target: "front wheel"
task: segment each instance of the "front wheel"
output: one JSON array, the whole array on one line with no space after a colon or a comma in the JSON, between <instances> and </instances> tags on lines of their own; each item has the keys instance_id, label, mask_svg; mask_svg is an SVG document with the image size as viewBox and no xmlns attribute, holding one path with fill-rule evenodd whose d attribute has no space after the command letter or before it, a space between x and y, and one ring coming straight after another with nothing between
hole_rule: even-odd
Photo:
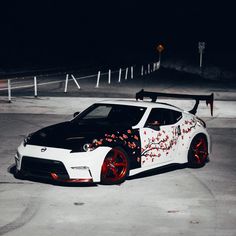
<instances>
[{"instance_id":1,"label":"front wheel","mask_svg":"<svg viewBox=\"0 0 236 236\"><path fill-rule=\"evenodd\" d=\"M15 167L14 176L16 179L20 179L23 180L24 178L24 174Z\"/></svg>"},{"instance_id":2,"label":"front wheel","mask_svg":"<svg viewBox=\"0 0 236 236\"><path fill-rule=\"evenodd\" d=\"M101 183L106 184L119 184L123 182L128 175L129 173L129 161L126 152L122 149L118 147L115 147L108 153L104 160L101 171Z\"/></svg>"},{"instance_id":3,"label":"front wheel","mask_svg":"<svg viewBox=\"0 0 236 236\"><path fill-rule=\"evenodd\" d=\"M206 137L203 135L198 135L192 140L188 153L188 163L189 167L196 168L198 168L204 166L208 157L208 145Z\"/></svg>"}]
</instances>

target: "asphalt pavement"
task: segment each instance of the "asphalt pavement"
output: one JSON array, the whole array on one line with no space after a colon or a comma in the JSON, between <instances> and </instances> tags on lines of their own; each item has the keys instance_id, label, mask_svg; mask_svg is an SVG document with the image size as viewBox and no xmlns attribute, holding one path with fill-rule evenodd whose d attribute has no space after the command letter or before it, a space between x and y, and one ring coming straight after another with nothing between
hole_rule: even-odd
<instances>
[{"instance_id":1,"label":"asphalt pavement","mask_svg":"<svg viewBox=\"0 0 236 236\"><path fill-rule=\"evenodd\" d=\"M224 235L235 236L236 232L236 186L236 167L235 158L236 147L235 142L236 128L220 127L220 122L216 121L213 127L209 129L213 144L213 148L209 163L201 169L190 169L183 165L164 169L158 169L132 177L122 184L113 186L95 185L58 185L37 180L24 180L16 179L13 174L14 168L14 155L17 147L26 134L45 126L69 119L68 115L26 114L2 113L0 117L1 127L0 140L1 144L0 153L0 235L63 235L67 234L74 235L128 235L156 235L167 236L171 235L200 236L220 236ZM221 123L231 123L232 119L222 119Z\"/></svg>"},{"instance_id":2,"label":"asphalt pavement","mask_svg":"<svg viewBox=\"0 0 236 236\"><path fill-rule=\"evenodd\" d=\"M178 78L178 83L171 77L168 81L165 76L161 77L157 72L143 77L134 78L120 83L112 81L111 85L101 84L99 88L95 88L91 80L78 90L71 80L67 95L63 92L64 82L39 90L39 98L33 98L31 90L26 89L14 94L12 102L8 104L6 94L2 94L0 98L0 203L0 235L66 235L124 235L151 235L170 236L174 235L195 236L236 236L236 164L235 160L236 146L236 117L235 104L236 92L234 83L227 83L223 81L188 81L188 78ZM210 117L210 111L203 102L200 106L198 115L206 121L213 144L210 160L203 168L191 169L183 165L169 168L155 170L129 178L124 184L114 186L94 185L58 185L37 180L22 180L14 178L14 155L17 147L27 134L45 126L70 119L75 111L80 111L93 102L105 99L132 99L135 93L142 88L162 92L168 92L200 94L215 93L216 100L214 104L214 117ZM187 110L193 105L192 101L185 101L171 100L171 102Z\"/></svg>"}]
</instances>

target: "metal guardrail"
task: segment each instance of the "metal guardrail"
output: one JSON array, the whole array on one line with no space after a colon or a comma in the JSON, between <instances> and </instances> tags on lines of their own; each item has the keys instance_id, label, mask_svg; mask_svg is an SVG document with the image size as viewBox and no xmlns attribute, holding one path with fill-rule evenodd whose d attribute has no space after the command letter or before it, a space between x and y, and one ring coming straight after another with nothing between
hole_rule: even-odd
<instances>
[{"instance_id":1,"label":"metal guardrail","mask_svg":"<svg viewBox=\"0 0 236 236\"><path fill-rule=\"evenodd\" d=\"M0 80L0 91L7 91L8 95L8 103L12 102L12 91L18 89L33 88L34 97L38 97L38 87L41 86L60 83L65 82L64 93L68 93L68 85L69 81L73 81L79 90L81 87L79 81L84 79L95 78L96 80L95 88L99 88L100 84L101 76L107 76L107 83L111 85L112 78L112 74L114 79L114 74L118 74L118 80L116 76L117 83L121 83L122 79L127 80L129 76L129 78L134 80L134 73L136 70L136 75L140 75L143 76L155 71L160 68L160 62L154 62L145 65L141 65L140 68L136 66L132 66L124 68L119 68L119 70L113 70L109 69L108 72L102 72L100 71L96 74L80 76L76 76L75 74L70 73L59 75L56 78L52 79L53 77L43 75L37 76L33 76L17 78L7 79Z\"/></svg>"}]
</instances>

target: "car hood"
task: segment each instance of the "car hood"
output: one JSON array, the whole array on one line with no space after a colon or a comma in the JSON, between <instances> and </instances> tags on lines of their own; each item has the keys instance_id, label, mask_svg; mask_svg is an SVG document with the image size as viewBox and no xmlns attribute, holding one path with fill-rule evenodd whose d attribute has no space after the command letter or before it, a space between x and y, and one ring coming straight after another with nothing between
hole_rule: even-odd
<instances>
[{"instance_id":1,"label":"car hood","mask_svg":"<svg viewBox=\"0 0 236 236\"><path fill-rule=\"evenodd\" d=\"M88 144L92 143L94 139L99 139L103 137L107 133L113 132L118 129L114 126L108 125L93 125L79 124L72 122L65 122L53 125L52 125L39 130L32 134L28 140L27 144L43 146L61 148L69 149L74 150L83 151L82 148L84 144Z\"/></svg>"}]
</instances>

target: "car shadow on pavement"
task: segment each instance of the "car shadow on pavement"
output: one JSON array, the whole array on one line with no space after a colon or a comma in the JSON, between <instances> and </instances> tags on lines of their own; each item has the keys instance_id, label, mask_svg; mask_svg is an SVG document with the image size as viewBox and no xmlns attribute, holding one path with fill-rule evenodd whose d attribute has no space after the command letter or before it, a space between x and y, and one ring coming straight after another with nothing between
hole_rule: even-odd
<instances>
[{"instance_id":1,"label":"car shadow on pavement","mask_svg":"<svg viewBox=\"0 0 236 236\"><path fill-rule=\"evenodd\" d=\"M96 187L99 185L103 185L102 183L96 184L98 183L72 183L62 182L51 180L47 178L41 178L29 176L25 177L20 177L16 175L16 166L17 165L13 164L12 165L8 167L8 172L13 175L16 179L30 181L38 183L43 183L57 186L70 187ZM126 181L134 180L135 179L139 179L152 176L158 175L183 169L188 168L188 164L186 163L184 164L171 164L167 166L160 167L137 174L133 176L127 177Z\"/></svg>"},{"instance_id":2,"label":"car shadow on pavement","mask_svg":"<svg viewBox=\"0 0 236 236\"><path fill-rule=\"evenodd\" d=\"M32 182L48 184L57 186L70 187L95 187L98 185L95 183L76 183L62 182L56 181L52 179L46 178L42 178L30 176L17 176L16 171L16 166L17 165L13 164L12 165L8 167L8 172L13 175L16 179L21 180L32 181Z\"/></svg>"},{"instance_id":3,"label":"car shadow on pavement","mask_svg":"<svg viewBox=\"0 0 236 236\"><path fill-rule=\"evenodd\" d=\"M151 170L148 170L144 172L128 177L127 180L130 180L143 178L166 173L178 170L188 168L188 165L186 164L169 164L171 165L156 168Z\"/></svg>"}]
</instances>

